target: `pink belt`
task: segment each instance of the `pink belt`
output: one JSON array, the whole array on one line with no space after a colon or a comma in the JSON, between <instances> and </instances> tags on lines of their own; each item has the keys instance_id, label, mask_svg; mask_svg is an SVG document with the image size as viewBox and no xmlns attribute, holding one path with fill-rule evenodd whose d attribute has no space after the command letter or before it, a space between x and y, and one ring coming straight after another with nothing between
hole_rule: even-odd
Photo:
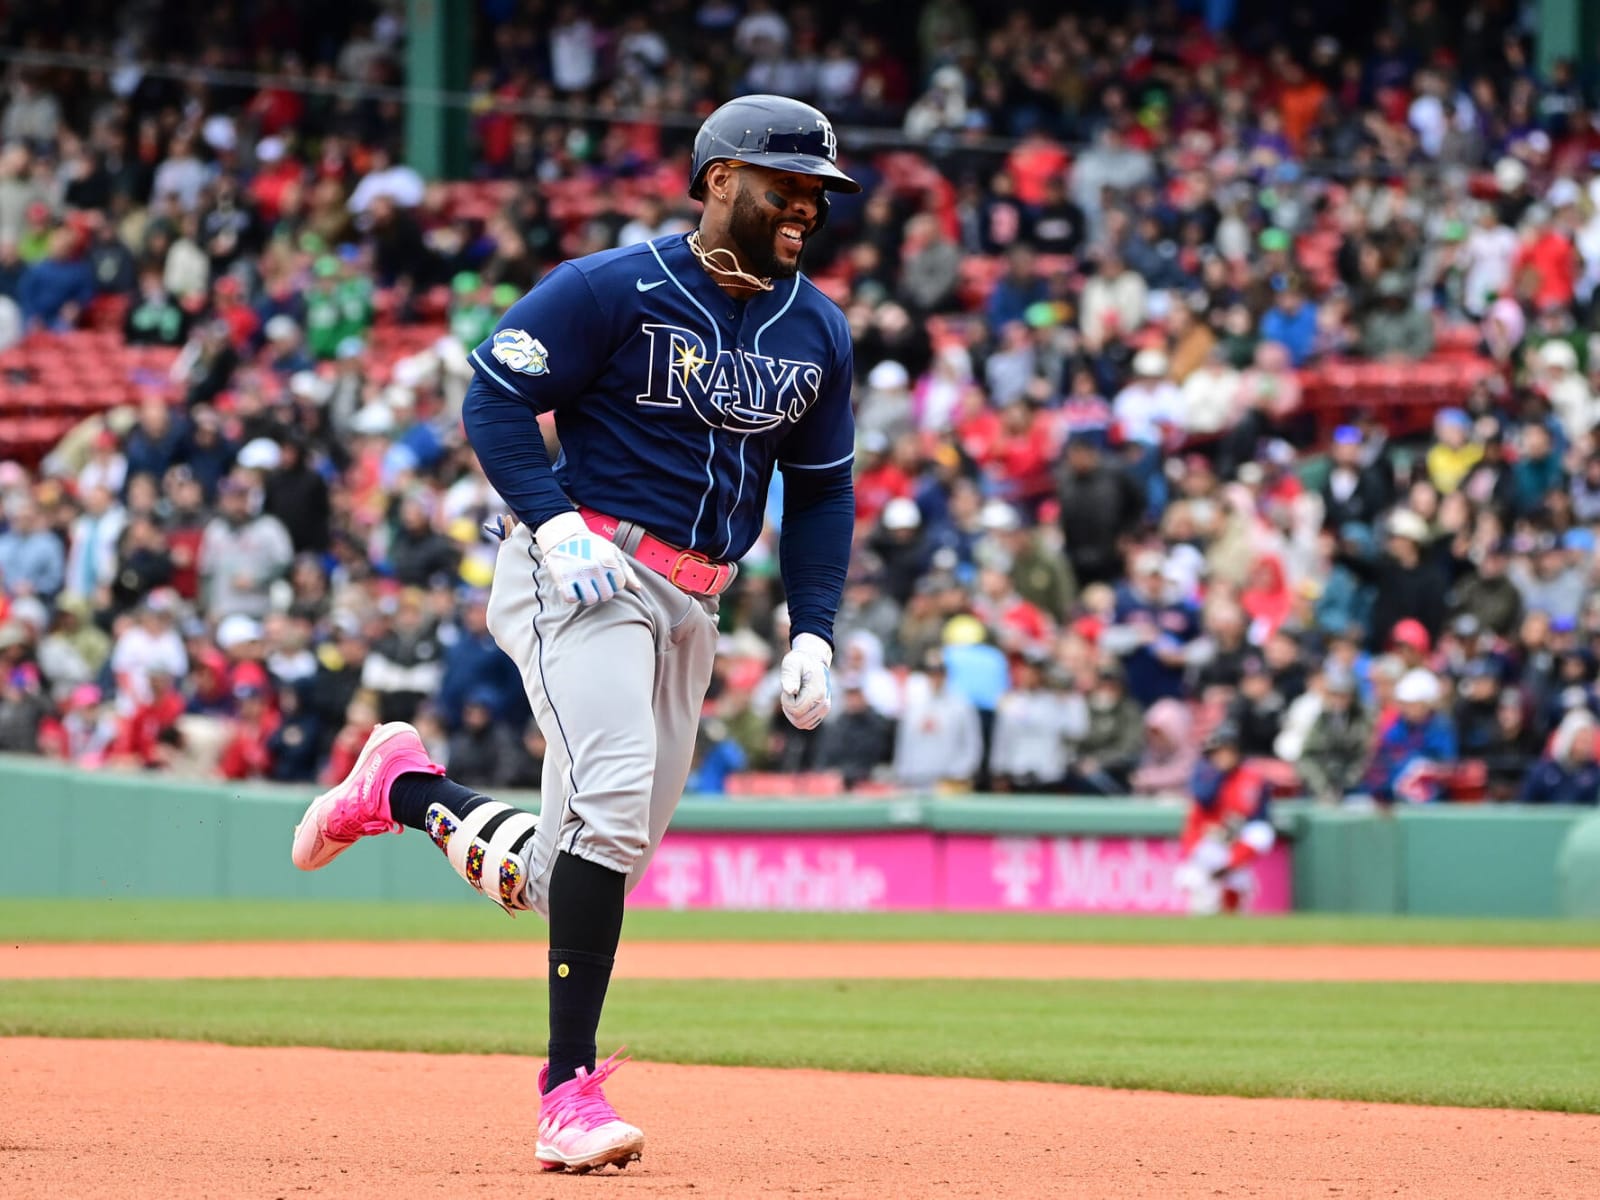
<instances>
[{"instance_id":1,"label":"pink belt","mask_svg":"<svg viewBox=\"0 0 1600 1200\"><path fill-rule=\"evenodd\" d=\"M642 564L666 578L671 584L690 594L705 596L719 596L732 582L735 572L733 565L715 561L696 551L677 548L645 532L629 553ZM616 518L585 508L579 508L580 515L592 531L614 541L621 522Z\"/></svg>"}]
</instances>

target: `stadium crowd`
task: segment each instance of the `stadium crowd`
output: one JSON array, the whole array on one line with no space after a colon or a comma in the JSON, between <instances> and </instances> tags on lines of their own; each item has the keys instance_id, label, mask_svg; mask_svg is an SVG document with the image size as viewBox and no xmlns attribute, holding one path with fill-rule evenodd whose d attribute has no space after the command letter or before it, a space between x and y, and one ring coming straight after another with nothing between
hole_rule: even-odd
<instances>
[{"instance_id":1,"label":"stadium crowd","mask_svg":"<svg viewBox=\"0 0 1600 1200\"><path fill-rule=\"evenodd\" d=\"M786 91L884 139L843 152L865 193L838 199L806 265L845 309L856 339L858 544L837 629L834 719L806 735L777 718L774 646L787 644L773 520L723 607L724 638L691 786L715 793L802 775L825 786L1181 794L1208 733L1225 719L1284 791L1323 799L1599 801L1600 533L1600 93L1568 66L1541 76L1507 5L1414 0L1350 43L1295 26L1215 32L1170 4L1109 19L934 0L919 6L914 46L886 37L874 7L835 22L832 6L664 0L611 23L578 6L485 4L472 81L472 182L428 182L400 159L398 104L325 87L400 83L404 31L395 6L261 5L158 26L169 61L282 73L260 86L138 66L138 16L113 41L11 13L7 44L111 56L112 70L11 67L0 127L0 394L33 395L52 358L88 353L140 364L115 407L77 418L59 444L0 463L0 749L97 764L299 782L342 778L374 720L409 719L463 784L536 787L544 749L516 673L483 626L493 555L478 526L499 509L459 431L466 355L516 297L561 258L690 228L685 123L648 116L702 111L731 92ZM1401 414L1375 392L1313 403L1312 372L1361 362L1405 373L1445 363L1444 400ZM535 118L515 104L589 104L594 121Z\"/></svg>"}]
</instances>

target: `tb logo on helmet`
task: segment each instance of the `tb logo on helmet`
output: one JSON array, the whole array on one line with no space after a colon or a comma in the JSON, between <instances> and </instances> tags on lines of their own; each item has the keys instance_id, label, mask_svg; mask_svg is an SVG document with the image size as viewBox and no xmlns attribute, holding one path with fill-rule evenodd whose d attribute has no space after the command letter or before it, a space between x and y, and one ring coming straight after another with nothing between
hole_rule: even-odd
<instances>
[{"instance_id":1,"label":"tb logo on helmet","mask_svg":"<svg viewBox=\"0 0 1600 1200\"><path fill-rule=\"evenodd\" d=\"M765 431L788 421L797 421L818 397L823 373L818 363L770 357L743 350L725 350L710 354L703 338L692 330L672 325L648 323L641 327L650 343L647 389L635 399L643 407L679 409L686 404L709 426L743 434Z\"/></svg>"}]
</instances>

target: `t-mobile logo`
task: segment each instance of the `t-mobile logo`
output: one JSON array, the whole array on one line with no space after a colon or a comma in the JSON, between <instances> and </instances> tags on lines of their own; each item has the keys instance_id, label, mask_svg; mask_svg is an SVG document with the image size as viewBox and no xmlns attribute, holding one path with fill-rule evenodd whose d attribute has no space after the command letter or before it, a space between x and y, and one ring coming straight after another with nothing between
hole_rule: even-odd
<instances>
[{"instance_id":1,"label":"t-mobile logo","mask_svg":"<svg viewBox=\"0 0 1600 1200\"><path fill-rule=\"evenodd\" d=\"M1042 849L1039 839L1021 838L999 838L994 841L990 878L1002 889L1002 903L1009 907L1025 908L1032 906L1034 889L1043 878Z\"/></svg>"},{"instance_id":2,"label":"t-mobile logo","mask_svg":"<svg viewBox=\"0 0 1600 1200\"><path fill-rule=\"evenodd\" d=\"M680 910L689 907L690 902L700 895L702 888L702 856L699 849L662 847L653 858L649 872L652 888L671 909Z\"/></svg>"}]
</instances>

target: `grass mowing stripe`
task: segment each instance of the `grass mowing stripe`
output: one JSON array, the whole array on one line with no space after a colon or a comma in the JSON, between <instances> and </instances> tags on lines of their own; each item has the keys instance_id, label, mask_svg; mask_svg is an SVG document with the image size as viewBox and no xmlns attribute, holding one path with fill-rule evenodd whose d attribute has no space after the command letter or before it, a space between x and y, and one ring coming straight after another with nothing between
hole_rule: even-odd
<instances>
[{"instance_id":1,"label":"grass mowing stripe","mask_svg":"<svg viewBox=\"0 0 1600 1200\"><path fill-rule=\"evenodd\" d=\"M1600 1002L1598 985L1463 985L1080 982L1067 983L915 981L728 983L636 981L616 989L608 1005L602 1044L626 1044L638 1057L667 1061L1023 1079L1212 1094L1303 1097L1600 1112L1600 1042L1584 1035ZM543 987L525 982L224 980L0 983L0 1035L161 1037L234 1043L457 1052L542 1054L545 1025Z\"/></svg>"},{"instance_id":2,"label":"grass mowing stripe","mask_svg":"<svg viewBox=\"0 0 1600 1200\"><path fill-rule=\"evenodd\" d=\"M1600 946L1600 922L1301 914L1233 920L1198 920L1172 917L914 913L872 914L693 912L635 910L628 914L625 937L647 940L873 941L1078 942L1144 944L1395 944ZM0 900L0 942L87 941L407 940L448 938L473 941L544 940L540 921L509 922L498 910L481 903L440 904L368 902L114 899Z\"/></svg>"}]
</instances>

